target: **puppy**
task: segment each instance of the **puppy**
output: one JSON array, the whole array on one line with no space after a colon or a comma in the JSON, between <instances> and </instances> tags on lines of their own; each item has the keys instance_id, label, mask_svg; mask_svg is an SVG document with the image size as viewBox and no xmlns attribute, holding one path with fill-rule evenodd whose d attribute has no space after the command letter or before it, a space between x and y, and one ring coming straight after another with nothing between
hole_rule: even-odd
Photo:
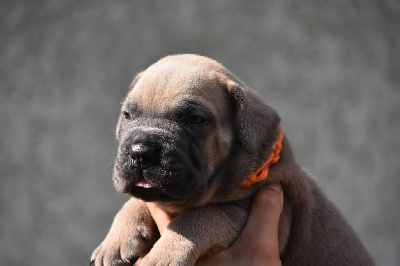
<instances>
[{"instance_id":1,"label":"puppy","mask_svg":"<svg viewBox=\"0 0 400 266\"><path fill-rule=\"evenodd\" d=\"M196 55L176 55L163 58L138 75L130 86L130 90L123 103L116 131L119 147L114 169L113 179L116 190L133 196L116 216L109 233L92 255L92 265L130 265L143 256L142 265L194 265L199 257L223 250L230 246L240 234L249 213L252 197L258 188L270 182L281 184L285 195L283 211L280 218L279 233L280 254L283 265L373 265L365 249L353 231L330 201L323 194L312 179L296 162L289 144L280 125L280 119L276 112L223 66L211 59ZM144 201L156 202L159 207L177 216L169 225L161 238Z\"/></svg>"}]
</instances>

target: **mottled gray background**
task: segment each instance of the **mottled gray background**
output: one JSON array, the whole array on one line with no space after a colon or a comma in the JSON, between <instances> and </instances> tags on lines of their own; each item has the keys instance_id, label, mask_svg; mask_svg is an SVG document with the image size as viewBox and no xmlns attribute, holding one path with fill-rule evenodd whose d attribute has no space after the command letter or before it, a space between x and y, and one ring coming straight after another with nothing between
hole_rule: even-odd
<instances>
[{"instance_id":1,"label":"mottled gray background","mask_svg":"<svg viewBox=\"0 0 400 266\"><path fill-rule=\"evenodd\" d=\"M221 62L252 88L256 89L281 115L285 132L290 138L299 162L319 179L319 184L354 227L378 265L400 265L400 165L400 51L400 1L317 1L108 1L10 1L2 0L0 6L0 152L0 265L87 265L91 252L105 236L114 215L127 198L114 191L110 177L117 144L114 138L114 130L121 100L135 74L166 54L191 52L206 55Z\"/></svg>"}]
</instances>

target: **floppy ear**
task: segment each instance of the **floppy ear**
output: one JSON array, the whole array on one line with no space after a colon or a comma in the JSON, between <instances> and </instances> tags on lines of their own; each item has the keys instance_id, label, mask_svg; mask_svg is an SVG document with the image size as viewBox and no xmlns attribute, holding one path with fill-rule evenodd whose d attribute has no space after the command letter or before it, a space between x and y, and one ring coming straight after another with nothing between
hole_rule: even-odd
<instances>
[{"instance_id":1,"label":"floppy ear","mask_svg":"<svg viewBox=\"0 0 400 266\"><path fill-rule=\"evenodd\" d=\"M277 113L273 109L263 102L259 96L244 85L230 80L227 85L228 92L232 97L234 101L235 109L236 125L240 141L247 150L253 153L271 142L271 146L275 140L280 119Z\"/></svg>"},{"instance_id":2,"label":"floppy ear","mask_svg":"<svg viewBox=\"0 0 400 266\"><path fill-rule=\"evenodd\" d=\"M121 136L121 125L123 120L123 116L120 112L119 117L119 119L116 128L116 139L119 140L120 140ZM141 77L143 72L142 72L138 74L137 75L132 82L129 88L127 95L124 100L125 101L127 96L128 96L135 86Z\"/></svg>"}]
</instances>

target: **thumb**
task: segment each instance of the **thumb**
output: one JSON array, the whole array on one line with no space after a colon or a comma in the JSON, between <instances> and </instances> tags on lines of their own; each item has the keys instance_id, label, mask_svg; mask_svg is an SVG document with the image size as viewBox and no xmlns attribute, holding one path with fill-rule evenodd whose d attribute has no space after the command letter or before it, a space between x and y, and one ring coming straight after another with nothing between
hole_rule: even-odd
<instances>
[{"instance_id":1,"label":"thumb","mask_svg":"<svg viewBox=\"0 0 400 266\"><path fill-rule=\"evenodd\" d=\"M155 222L160 233L161 236L167 227L170 222L175 218L175 215L168 213L165 211L159 208L156 203L152 202L146 202L146 204Z\"/></svg>"},{"instance_id":2,"label":"thumb","mask_svg":"<svg viewBox=\"0 0 400 266\"><path fill-rule=\"evenodd\" d=\"M262 256L267 262L275 259L279 260L278 224L283 207L283 200L284 202L283 192L280 184L271 184L260 188L254 198L250 214L247 222L242 232L232 248L234 253L239 253L244 251L242 250L248 250L253 253L252 255ZM249 247L253 247L250 250Z\"/></svg>"}]
</instances>

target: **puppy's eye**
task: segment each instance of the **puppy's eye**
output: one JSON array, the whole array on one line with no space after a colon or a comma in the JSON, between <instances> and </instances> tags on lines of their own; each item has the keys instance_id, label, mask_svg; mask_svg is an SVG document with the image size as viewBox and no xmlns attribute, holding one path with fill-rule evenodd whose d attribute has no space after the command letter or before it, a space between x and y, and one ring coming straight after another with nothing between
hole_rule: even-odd
<instances>
[{"instance_id":1,"label":"puppy's eye","mask_svg":"<svg viewBox=\"0 0 400 266\"><path fill-rule=\"evenodd\" d=\"M198 115L191 115L187 117L185 121L186 124L200 124L206 121L206 119Z\"/></svg>"},{"instance_id":2,"label":"puppy's eye","mask_svg":"<svg viewBox=\"0 0 400 266\"><path fill-rule=\"evenodd\" d=\"M124 111L121 113L123 114L125 119L130 120L131 118L131 116L128 112Z\"/></svg>"}]
</instances>

